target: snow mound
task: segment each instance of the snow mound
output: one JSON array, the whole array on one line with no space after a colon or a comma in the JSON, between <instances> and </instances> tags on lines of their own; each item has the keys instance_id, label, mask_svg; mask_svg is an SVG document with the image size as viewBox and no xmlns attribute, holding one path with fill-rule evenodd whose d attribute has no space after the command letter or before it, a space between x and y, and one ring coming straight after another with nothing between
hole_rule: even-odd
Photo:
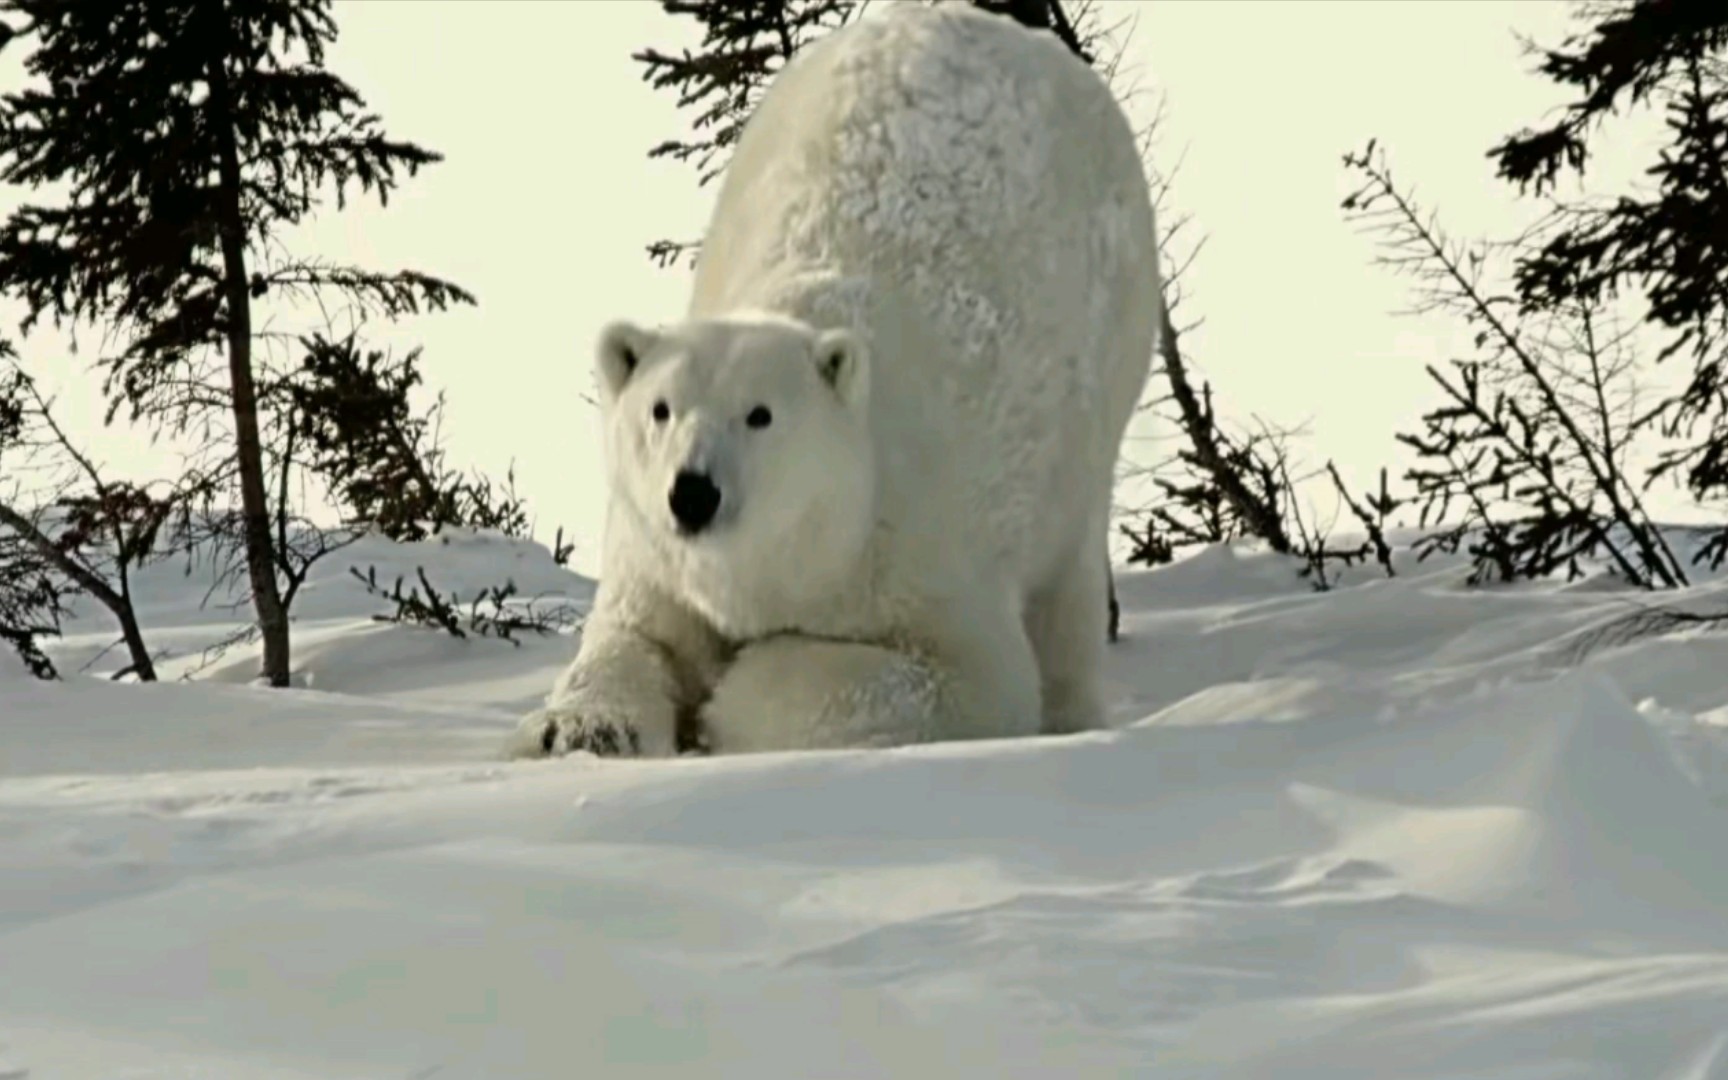
<instances>
[{"instance_id":1,"label":"snow mound","mask_svg":"<svg viewBox=\"0 0 1728 1080\"><path fill-rule=\"evenodd\" d=\"M308 689L269 691L237 684L242 658L183 682L137 687L82 677L56 686L0 675L0 1076L293 1078L648 1076L1354 1078L1728 1078L1728 636L1679 631L1578 651L1580 636L1627 612L1629 595L1593 585L1465 590L1459 565L1433 559L1317 595L1272 556L1218 548L1164 569L1121 576L1125 639L1111 651L1118 728L1079 736L855 752L662 761L497 761L498 740L574 647L569 634L512 645L369 621L376 604L334 565L299 639ZM506 570L582 604L592 587L525 546L476 537L471 544L359 554L475 588ZM159 626L214 629L192 594L162 589ZM1719 581L1677 599L1696 610L1728 609Z\"/></svg>"}]
</instances>

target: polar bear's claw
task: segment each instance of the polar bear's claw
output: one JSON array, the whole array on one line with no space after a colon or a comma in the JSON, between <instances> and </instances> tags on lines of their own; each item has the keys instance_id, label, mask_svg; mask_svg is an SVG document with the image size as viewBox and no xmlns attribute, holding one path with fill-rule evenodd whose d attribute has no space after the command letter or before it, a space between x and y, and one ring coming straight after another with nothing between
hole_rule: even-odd
<instances>
[{"instance_id":1,"label":"polar bear's claw","mask_svg":"<svg viewBox=\"0 0 1728 1080\"><path fill-rule=\"evenodd\" d=\"M578 714L547 709L530 714L519 727L512 757L547 757L562 756L585 751L601 757L643 757L643 747L639 731L631 723L612 720L588 721Z\"/></svg>"}]
</instances>

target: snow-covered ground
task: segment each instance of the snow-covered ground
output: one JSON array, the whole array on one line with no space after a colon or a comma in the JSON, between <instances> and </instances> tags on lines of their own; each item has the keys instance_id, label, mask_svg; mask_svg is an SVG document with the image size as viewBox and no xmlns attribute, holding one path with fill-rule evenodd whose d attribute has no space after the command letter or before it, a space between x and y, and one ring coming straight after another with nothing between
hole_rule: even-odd
<instances>
[{"instance_id":1,"label":"snow-covered ground","mask_svg":"<svg viewBox=\"0 0 1728 1080\"><path fill-rule=\"evenodd\" d=\"M592 594L535 546L464 537L452 544L355 549L331 559L298 608L303 690L250 688L253 657L237 650L185 681L119 686L88 675L50 686L0 666L0 1078L335 1080L572 1077L1187 1077L1721 1080L1728 1071L1728 635L1674 633L1572 659L1573 636L1624 613L1635 597L1598 583L1467 591L1456 562L1407 563L1394 581L1356 572L1344 589L1317 595L1272 557L1222 548L1121 580L1126 636L1112 651L1118 730L1057 739L731 759L499 761L499 741L572 653L570 636L510 644L379 624L347 566L379 563L381 582L417 565L461 591L512 576L524 593ZM229 616L199 606L204 581L165 566L140 583L153 642L185 653L164 674L188 672ZM75 672L109 641L93 616L56 653ZM1728 611L1728 583L1690 589L1686 607Z\"/></svg>"}]
</instances>

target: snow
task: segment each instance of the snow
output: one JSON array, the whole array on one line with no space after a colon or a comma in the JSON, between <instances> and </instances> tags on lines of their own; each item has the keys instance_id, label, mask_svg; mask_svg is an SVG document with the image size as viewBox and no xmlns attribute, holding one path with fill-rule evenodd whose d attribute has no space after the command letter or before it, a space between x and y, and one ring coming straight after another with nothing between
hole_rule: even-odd
<instances>
[{"instance_id":1,"label":"snow","mask_svg":"<svg viewBox=\"0 0 1728 1080\"><path fill-rule=\"evenodd\" d=\"M658 761L500 761L497 746L571 655L570 635L508 644L380 623L347 566L379 564L381 582L423 565L434 581L468 591L503 579L586 604L593 588L531 545L472 535L448 544L360 546L329 559L302 600L297 690L246 686L256 655L240 648L183 681L230 615L199 605L204 578L163 566L138 583L154 639L180 651L160 685L115 684L90 674L47 685L0 667L0 1077L261 1080L614 1076L1079 1076L1712 1080L1728 1073L1728 636L1676 632L1572 657L1580 634L1626 612L1637 597L1600 581L1470 590L1456 561L1403 562L1392 581L1354 570L1339 590L1316 595L1274 556L1220 546L1156 571L1121 574L1125 639L1111 650L1117 728L1078 736L902 749ZM69 672L99 653L108 628L92 614L55 653ZM1707 581L1678 599L1693 610L1728 609L1728 583Z\"/></svg>"}]
</instances>

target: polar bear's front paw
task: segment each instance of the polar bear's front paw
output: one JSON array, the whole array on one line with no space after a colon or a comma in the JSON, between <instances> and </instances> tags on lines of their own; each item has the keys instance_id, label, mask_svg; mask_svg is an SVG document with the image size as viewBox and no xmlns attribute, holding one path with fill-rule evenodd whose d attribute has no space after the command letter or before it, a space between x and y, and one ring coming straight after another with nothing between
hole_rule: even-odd
<instances>
[{"instance_id":1,"label":"polar bear's front paw","mask_svg":"<svg viewBox=\"0 0 1728 1080\"><path fill-rule=\"evenodd\" d=\"M701 726L719 753L806 749L887 748L927 741L939 734L940 679L928 662L907 653L875 645L784 635L743 647L699 713Z\"/></svg>"},{"instance_id":2,"label":"polar bear's front paw","mask_svg":"<svg viewBox=\"0 0 1728 1080\"><path fill-rule=\"evenodd\" d=\"M567 714L548 716L541 738L542 748L549 754L566 754L587 751L601 757L642 756L641 736L636 727L628 722L603 719L588 721L579 716Z\"/></svg>"},{"instance_id":3,"label":"polar bear's front paw","mask_svg":"<svg viewBox=\"0 0 1728 1080\"><path fill-rule=\"evenodd\" d=\"M510 749L512 757L540 757L559 756L585 751L604 757L635 757L664 755L671 752L671 745L661 746L651 725L645 725L634 719L605 712L556 705L536 710L522 720L512 738Z\"/></svg>"}]
</instances>

